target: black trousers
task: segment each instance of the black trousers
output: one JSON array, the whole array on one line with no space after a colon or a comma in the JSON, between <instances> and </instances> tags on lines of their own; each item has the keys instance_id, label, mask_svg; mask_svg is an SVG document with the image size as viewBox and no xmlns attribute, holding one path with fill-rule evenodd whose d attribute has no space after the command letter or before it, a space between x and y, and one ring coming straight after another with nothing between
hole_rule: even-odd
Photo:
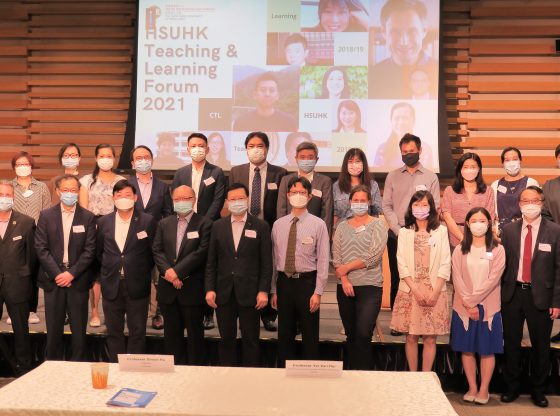
<instances>
[{"instance_id":1,"label":"black trousers","mask_svg":"<svg viewBox=\"0 0 560 416\"><path fill-rule=\"evenodd\" d=\"M128 294L124 280L120 280L118 293L116 299L110 300L102 297L105 320L107 331L107 343L109 351L109 357L111 362L118 362L118 354L128 353L135 354L140 354L145 353L145 345L146 327L150 295L137 299L131 299ZM124 329L125 315L129 333L128 338L128 344L125 343Z\"/></svg>"},{"instance_id":2,"label":"black trousers","mask_svg":"<svg viewBox=\"0 0 560 416\"><path fill-rule=\"evenodd\" d=\"M346 335L350 369L357 370L370 370L372 367L372 353L371 342L376 321L381 307L382 297L382 288L374 286L354 286L354 297L349 297L345 295L341 285L337 284L337 298L339 311L343 324Z\"/></svg>"},{"instance_id":3,"label":"black trousers","mask_svg":"<svg viewBox=\"0 0 560 416\"><path fill-rule=\"evenodd\" d=\"M400 279L397 262L397 246L398 240L397 236L393 231L389 230L388 235L387 245L389 265L391 277L390 302L390 306L392 310L398 290Z\"/></svg>"},{"instance_id":4,"label":"black trousers","mask_svg":"<svg viewBox=\"0 0 560 416\"><path fill-rule=\"evenodd\" d=\"M282 272L277 279L278 323L278 367L285 367L285 360L296 359L295 348L296 325L299 321L302 333L302 352L303 359L311 360L319 359L319 327L320 309L313 313L310 312L310 298L314 294L316 283L316 276L295 279L286 277Z\"/></svg>"},{"instance_id":5,"label":"black trousers","mask_svg":"<svg viewBox=\"0 0 560 416\"><path fill-rule=\"evenodd\" d=\"M31 369L31 349L28 320L29 314L29 300L17 303L8 302L5 298L4 287L0 287L0 320L2 315L3 305L6 304L7 311L12 321L12 328L14 335L14 342L16 369L16 375L20 375L23 374Z\"/></svg>"},{"instance_id":6,"label":"black trousers","mask_svg":"<svg viewBox=\"0 0 560 416\"><path fill-rule=\"evenodd\" d=\"M60 360L64 359L64 347L63 338L65 317L67 311L70 319L72 353L71 360L76 361L85 361L87 351L86 334L88 314L88 308L89 290L79 291L72 287L57 287L50 291L44 291L45 303L45 312L47 332L47 345L46 358L49 360Z\"/></svg>"},{"instance_id":7,"label":"black trousers","mask_svg":"<svg viewBox=\"0 0 560 416\"><path fill-rule=\"evenodd\" d=\"M177 300L170 304L158 303L165 322L164 329L164 342L166 354L174 354L176 364L203 365L205 361L204 346L204 330L203 321L205 308L203 304L197 305L182 305ZM184 340L184 334L185 328L187 331L187 348L185 351Z\"/></svg>"},{"instance_id":8,"label":"black trousers","mask_svg":"<svg viewBox=\"0 0 560 416\"><path fill-rule=\"evenodd\" d=\"M239 325L241 333L242 343L242 363L244 367L258 367L260 363L259 354L260 320L260 311L253 306L249 307L238 305L233 289L230 298L225 304L219 305L216 311L217 321L221 339L219 346L219 354L221 366L238 366L237 341L237 318L239 318Z\"/></svg>"},{"instance_id":9,"label":"black trousers","mask_svg":"<svg viewBox=\"0 0 560 416\"><path fill-rule=\"evenodd\" d=\"M553 322L550 318L548 310L538 310L534 304L531 289L523 289L517 286L510 302L502 304L502 314L504 334L504 345L505 361L504 376L508 393L519 392L522 371L521 364L521 343L523 336L523 326L526 319L531 343L531 379L533 391L537 393L544 393L550 366L550 338Z\"/></svg>"},{"instance_id":10,"label":"black trousers","mask_svg":"<svg viewBox=\"0 0 560 416\"><path fill-rule=\"evenodd\" d=\"M38 275L40 273L40 269L31 281L32 283L32 290L31 297L29 303L29 308L30 312L37 312L38 303L39 299Z\"/></svg>"}]
</instances>

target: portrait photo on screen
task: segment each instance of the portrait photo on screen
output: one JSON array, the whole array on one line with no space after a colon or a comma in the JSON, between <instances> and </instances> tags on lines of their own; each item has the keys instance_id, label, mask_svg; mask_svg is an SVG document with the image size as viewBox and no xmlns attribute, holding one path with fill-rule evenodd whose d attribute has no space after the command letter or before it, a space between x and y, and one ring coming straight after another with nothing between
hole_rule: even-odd
<instances>
[{"instance_id":1,"label":"portrait photo on screen","mask_svg":"<svg viewBox=\"0 0 560 416\"><path fill-rule=\"evenodd\" d=\"M311 32L360 32L367 31L370 25L369 0L311 0L305 0L301 2L301 17L302 31Z\"/></svg>"},{"instance_id":2,"label":"portrait photo on screen","mask_svg":"<svg viewBox=\"0 0 560 416\"><path fill-rule=\"evenodd\" d=\"M232 130L237 131L253 131L258 130L263 131L267 130L274 131L298 131L299 96L298 91L299 87L300 67L288 66L281 69L271 70L247 66L234 66L233 71L234 84L233 88L234 104L232 112L233 123Z\"/></svg>"},{"instance_id":3,"label":"portrait photo on screen","mask_svg":"<svg viewBox=\"0 0 560 416\"><path fill-rule=\"evenodd\" d=\"M332 65L334 60L334 42L332 33L267 33L267 65L291 65L295 66L314 65Z\"/></svg>"},{"instance_id":4,"label":"portrait photo on screen","mask_svg":"<svg viewBox=\"0 0 560 416\"><path fill-rule=\"evenodd\" d=\"M144 140L143 143L151 149L154 155L152 167L154 169L173 169L181 167L186 163L190 162L190 157L188 157L187 153L183 148L189 133L172 131L163 131L156 134L156 139L153 141Z\"/></svg>"},{"instance_id":5,"label":"portrait photo on screen","mask_svg":"<svg viewBox=\"0 0 560 416\"><path fill-rule=\"evenodd\" d=\"M317 167L326 167L331 166L332 160L332 139L330 133L310 132L293 132L286 135L284 141L284 151L282 162L282 166L290 172L297 171L298 167L296 161L296 150L299 144L311 141L318 147L319 153L319 159L317 163Z\"/></svg>"},{"instance_id":6,"label":"portrait photo on screen","mask_svg":"<svg viewBox=\"0 0 560 416\"><path fill-rule=\"evenodd\" d=\"M370 38L369 63L369 98L380 99L426 99L426 97L437 98L439 54L439 0L373 0L373 23L369 33Z\"/></svg>"},{"instance_id":7,"label":"portrait photo on screen","mask_svg":"<svg viewBox=\"0 0 560 416\"><path fill-rule=\"evenodd\" d=\"M367 98L367 67L324 67L317 66L313 67L302 67L300 81L300 98L305 99L328 99L332 100L345 99L360 99Z\"/></svg>"},{"instance_id":8,"label":"portrait photo on screen","mask_svg":"<svg viewBox=\"0 0 560 416\"><path fill-rule=\"evenodd\" d=\"M367 102L364 100L357 101L353 100L341 100L335 108L335 117L332 118L335 122L333 133L366 133L364 122L367 118L366 114L367 108Z\"/></svg>"},{"instance_id":9,"label":"portrait photo on screen","mask_svg":"<svg viewBox=\"0 0 560 416\"><path fill-rule=\"evenodd\" d=\"M210 163L220 167L224 170L229 170L231 167L231 138L230 140L231 132L227 131L205 131L204 133L208 139L208 152L205 159Z\"/></svg>"}]
</instances>

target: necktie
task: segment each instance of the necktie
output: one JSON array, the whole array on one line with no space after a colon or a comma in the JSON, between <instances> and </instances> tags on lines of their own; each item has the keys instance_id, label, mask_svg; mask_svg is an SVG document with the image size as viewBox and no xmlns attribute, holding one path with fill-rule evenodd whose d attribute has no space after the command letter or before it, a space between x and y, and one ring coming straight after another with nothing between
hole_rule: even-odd
<instances>
[{"instance_id":1,"label":"necktie","mask_svg":"<svg viewBox=\"0 0 560 416\"><path fill-rule=\"evenodd\" d=\"M531 270L532 248L532 225L527 225L527 233L525 239L524 246L523 259L522 280L527 283L531 283Z\"/></svg>"},{"instance_id":2,"label":"necktie","mask_svg":"<svg viewBox=\"0 0 560 416\"><path fill-rule=\"evenodd\" d=\"M252 184L251 199L251 207L250 211L252 215L257 216L260 214L261 208L261 181L260 168L256 167L254 170L254 175Z\"/></svg>"},{"instance_id":3,"label":"necktie","mask_svg":"<svg viewBox=\"0 0 560 416\"><path fill-rule=\"evenodd\" d=\"M296 272L295 261L295 253L297 237L297 223L299 219L297 216L292 219L292 223L290 227L285 259L284 273L289 276L292 276Z\"/></svg>"}]
</instances>

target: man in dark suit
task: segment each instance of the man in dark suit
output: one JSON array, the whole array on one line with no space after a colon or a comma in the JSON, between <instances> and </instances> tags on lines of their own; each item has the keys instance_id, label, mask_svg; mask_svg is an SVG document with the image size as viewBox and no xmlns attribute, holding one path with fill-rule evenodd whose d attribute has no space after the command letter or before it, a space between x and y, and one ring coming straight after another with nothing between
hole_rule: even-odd
<instances>
[{"instance_id":1,"label":"man in dark suit","mask_svg":"<svg viewBox=\"0 0 560 416\"><path fill-rule=\"evenodd\" d=\"M544 394L549 371L550 337L553 321L560 315L560 226L543 218L541 214L544 198L543 192L539 187L529 186L521 193L519 202L523 219L505 226L503 231L502 240L507 256L506 268L502 278L502 313L504 330L505 364L504 374L507 390L501 397L501 402L511 402L517 399L519 395L521 370L521 345L524 321L527 322L531 343L531 372L532 392L531 397L535 406L548 407L548 401Z\"/></svg>"},{"instance_id":2,"label":"man in dark suit","mask_svg":"<svg viewBox=\"0 0 560 416\"><path fill-rule=\"evenodd\" d=\"M137 192L138 198L135 205L135 209L140 212L145 212L152 216L156 222L157 222L173 213L173 206L169 186L158 178L152 171L153 161L153 153L147 146L139 145L132 150L130 155L132 167L136 170L136 174L131 176L129 181L135 188ZM156 296L156 287L158 283L159 274L155 268L152 278L149 315L152 319L152 328L159 330L163 329L164 322L157 305Z\"/></svg>"},{"instance_id":3,"label":"man in dark suit","mask_svg":"<svg viewBox=\"0 0 560 416\"><path fill-rule=\"evenodd\" d=\"M287 185L292 177L305 177L312 183L312 198L307 207L309 213L323 219L327 227L327 231L331 232L333 216L333 200L332 181L328 176L320 174L314 170L318 159L318 147L312 142L306 141L298 145L296 149L295 160L299 170L295 173L289 174L283 177L280 186L277 207L277 217L279 218L289 214L291 211L291 206L288 201L288 194Z\"/></svg>"},{"instance_id":4,"label":"man in dark suit","mask_svg":"<svg viewBox=\"0 0 560 416\"><path fill-rule=\"evenodd\" d=\"M39 284L44 290L47 333L47 360L63 360L63 339L65 315L68 310L72 335L72 351L71 360L82 361L86 359L86 331L87 327L89 290L92 284L92 276L89 269L95 257L95 249L96 227L94 214L77 205L80 183L75 175L63 175L56 180L55 188L61 202L49 209L42 211L39 218L35 235L35 246L41 267L39 275Z\"/></svg>"},{"instance_id":5,"label":"man in dark suit","mask_svg":"<svg viewBox=\"0 0 560 416\"><path fill-rule=\"evenodd\" d=\"M153 245L154 260L161 275L158 287L158 301L165 320L164 337L166 354L174 354L176 364L204 365L204 329L203 325L204 311L204 270L212 226L212 221L200 214L194 213L193 208L196 203L194 191L189 186L181 185L173 190L173 201L176 214L163 219L158 225ZM188 361L185 357L184 346L184 329L187 329Z\"/></svg>"},{"instance_id":6,"label":"man in dark suit","mask_svg":"<svg viewBox=\"0 0 560 416\"><path fill-rule=\"evenodd\" d=\"M114 213L105 216L98 220L97 255L101 265L100 281L103 298L103 307L108 336L107 341L110 360L116 363L118 354L127 353L144 353L146 328L152 269L154 265L151 248L155 229L155 221L151 215L133 210L137 199L136 190L128 180L119 180L113 188L113 198L116 209ZM125 345L124 328L125 314L129 333L127 346Z\"/></svg>"},{"instance_id":7,"label":"man in dark suit","mask_svg":"<svg viewBox=\"0 0 560 416\"><path fill-rule=\"evenodd\" d=\"M233 167L230 172L229 183L240 183L246 186L249 190L249 213L253 216L268 222L270 229L277 218L278 191L283 177L287 175L287 171L281 167L273 165L267 163L266 159L269 147L269 140L267 135L262 132L250 132L245 140L245 145L249 159L249 163ZM277 312L271 308L270 304L261 310L261 319L266 330L271 331L276 331L277 327L275 321L277 316Z\"/></svg>"},{"instance_id":8,"label":"man in dark suit","mask_svg":"<svg viewBox=\"0 0 560 416\"><path fill-rule=\"evenodd\" d=\"M175 174L172 187L174 189L181 185L185 185L191 187L194 191L196 199L196 203L194 207L194 212L205 216L213 221L218 220L224 202L226 181L222 168L214 165L206 161L206 157L208 153L208 139L203 133L191 133L187 140L188 150L192 163L177 170ZM205 329L211 329L215 327L212 308L206 306L205 311L204 325Z\"/></svg>"},{"instance_id":9,"label":"man in dark suit","mask_svg":"<svg viewBox=\"0 0 560 416\"><path fill-rule=\"evenodd\" d=\"M32 293L32 279L36 271L36 259L34 247L34 239L35 223L32 218L13 210L14 189L10 181L0 182L0 251L2 258L0 262L0 319L5 302L8 313L12 320L12 327L14 335L15 357L15 371L18 377L31 369L31 357L28 321L29 313L29 303Z\"/></svg>"},{"instance_id":10,"label":"man in dark suit","mask_svg":"<svg viewBox=\"0 0 560 416\"><path fill-rule=\"evenodd\" d=\"M247 213L249 192L245 185L233 183L228 188L227 200L228 208L232 215L216 221L213 226L206 270L206 301L211 307L216 309L219 330L221 338L219 350L220 361L223 366L237 366L237 318L239 317L243 347L242 354L244 366L259 367L259 338L260 332L259 311L267 305L272 275L272 251L270 229L267 223Z\"/></svg>"}]
</instances>

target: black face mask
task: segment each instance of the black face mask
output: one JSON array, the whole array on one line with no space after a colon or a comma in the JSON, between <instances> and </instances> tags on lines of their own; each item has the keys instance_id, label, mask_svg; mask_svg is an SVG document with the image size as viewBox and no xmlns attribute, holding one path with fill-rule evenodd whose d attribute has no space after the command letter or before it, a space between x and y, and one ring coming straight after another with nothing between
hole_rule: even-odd
<instances>
[{"instance_id":1,"label":"black face mask","mask_svg":"<svg viewBox=\"0 0 560 416\"><path fill-rule=\"evenodd\" d=\"M402 160L405 165L409 167L411 167L417 164L419 160L419 152L415 152L417 153L409 153L405 155L402 156Z\"/></svg>"}]
</instances>

